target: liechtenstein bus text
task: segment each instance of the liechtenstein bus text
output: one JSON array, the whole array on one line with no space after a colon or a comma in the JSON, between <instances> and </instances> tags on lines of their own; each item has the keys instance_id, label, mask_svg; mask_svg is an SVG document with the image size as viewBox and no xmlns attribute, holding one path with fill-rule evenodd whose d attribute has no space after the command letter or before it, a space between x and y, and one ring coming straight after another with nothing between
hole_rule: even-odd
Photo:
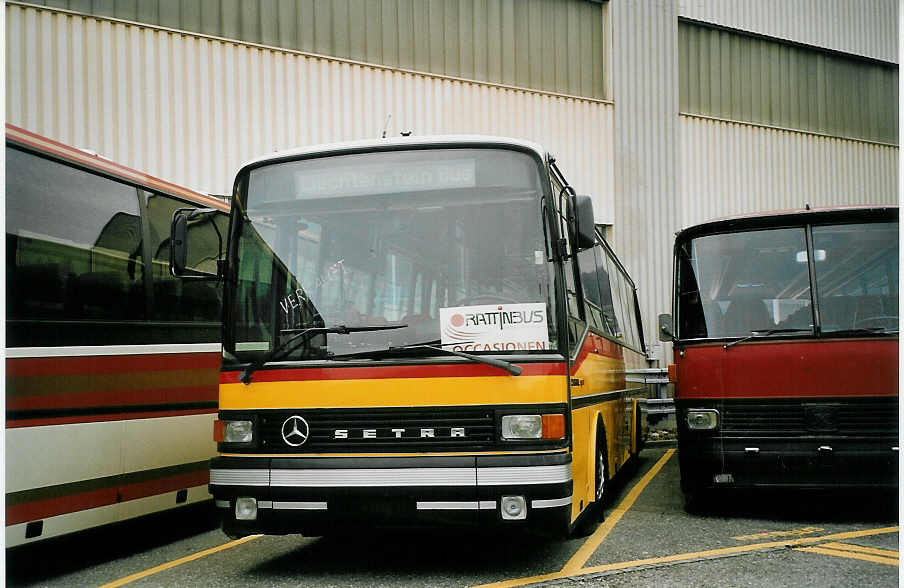
<instances>
[{"instance_id":1,"label":"liechtenstein bus text","mask_svg":"<svg viewBox=\"0 0 904 588\"><path fill-rule=\"evenodd\" d=\"M896 486L898 467L898 304L899 296L898 209L886 207L822 209L720 220L688 228L677 235L675 246L676 284L674 294L675 327L676 399L682 488L692 503L699 491L715 488L771 486L828 487L863 486Z\"/></svg>"},{"instance_id":2,"label":"liechtenstein bus text","mask_svg":"<svg viewBox=\"0 0 904 588\"><path fill-rule=\"evenodd\" d=\"M223 363L216 437L221 455L212 461L210 490L223 513L224 530L233 537L255 533L323 533L347 525L402 525L433 523L531 525L560 534L583 526L605 495L607 481L640 448L641 434L636 399L646 391L625 379L626 368L644 367L641 329L633 283L594 227L589 197L577 197L540 146L513 140L457 137L383 140L281 153L249 163L237 174L226 273Z\"/></svg>"}]
</instances>

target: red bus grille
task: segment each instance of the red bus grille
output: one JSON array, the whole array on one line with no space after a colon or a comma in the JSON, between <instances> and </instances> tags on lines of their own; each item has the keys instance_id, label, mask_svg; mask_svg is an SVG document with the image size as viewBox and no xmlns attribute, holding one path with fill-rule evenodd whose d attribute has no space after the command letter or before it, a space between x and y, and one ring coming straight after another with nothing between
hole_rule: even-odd
<instances>
[{"instance_id":1,"label":"red bus grille","mask_svg":"<svg viewBox=\"0 0 904 588\"><path fill-rule=\"evenodd\" d=\"M882 398L779 400L764 402L736 401L726 401L720 405L722 435L729 437L748 437L783 438L805 436L827 436L870 438L883 437L898 437L898 422L897 397Z\"/></svg>"}]
</instances>

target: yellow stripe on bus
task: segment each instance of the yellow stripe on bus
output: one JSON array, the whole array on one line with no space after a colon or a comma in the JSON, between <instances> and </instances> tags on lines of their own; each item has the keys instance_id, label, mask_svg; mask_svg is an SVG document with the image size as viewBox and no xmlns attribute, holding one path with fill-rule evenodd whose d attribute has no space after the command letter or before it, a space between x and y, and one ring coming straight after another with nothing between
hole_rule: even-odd
<instances>
[{"instance_id":1,"label":"yellow stripe on bus","mask_svg":"<svg viewBox=\"0 0 904 588\"><path fill-rule=\"evenodd\" d=\"M220 410L339 408L367 408L408 406L472 406L476 405L566 403L566 380L564 376L452 377L424 378L365 379L322 381L253 382L249 384L220 384Z\"/></svg>"}]
</instances>

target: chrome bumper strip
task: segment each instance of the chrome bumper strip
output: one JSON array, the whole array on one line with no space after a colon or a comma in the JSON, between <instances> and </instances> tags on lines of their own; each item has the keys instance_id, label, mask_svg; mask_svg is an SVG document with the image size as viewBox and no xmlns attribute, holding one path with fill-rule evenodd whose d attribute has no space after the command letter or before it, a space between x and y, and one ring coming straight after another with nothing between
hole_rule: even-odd
<instances>
[{"instance_id":1,"label":"chrome bumper strip","mask_svg":"<svg viewBox=\"0 0 904 588\"><path fill-rule=\"evenodd\" d=\"M572 502L572 496L567 496L569 497L554 499L543 499L533 500L531 503L531 507L535 509L544 508L550 508L566 506L570 506Z\"/></svg>"},{"instance_id":2,"label":"chrome bumper strip","mask_svg":"<svg viewBox=\"0 0 904 588\"><path fill-rule=\"evenodd\" d=\"M263 486L286 487L397 487L482 486L531 485L565 483L572 480L571 464L546 466L463 468L381 468L353 469L276 469L272 470L256 469L211 469L210 474L210 484L225 486Z\"/></svg>"},{"instance_id":3,"label":"chrome bumper strip","mask_svg":"<svg viewBox=\"0 0 904 588\"><path fill-rule=\"evenodd\" d=\"M451 501L441 502L419 501L417 504L417 510L495 510L497 505L496 501Z\"/></svg>"}]
</instances>

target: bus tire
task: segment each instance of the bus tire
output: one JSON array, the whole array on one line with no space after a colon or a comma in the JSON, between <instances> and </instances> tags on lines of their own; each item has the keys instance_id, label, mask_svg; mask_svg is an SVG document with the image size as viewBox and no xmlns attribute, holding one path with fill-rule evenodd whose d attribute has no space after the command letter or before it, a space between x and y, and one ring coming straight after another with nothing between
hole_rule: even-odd
<instances>
[{"instance_id":1,"label":"bus tire","mask_svg":"<svg viewBox=\"0 0 904 588\"><path fill-rule=\"evenodd\" d=\"M596 444L594 455L594 500L593 504L594 514L593 519L598 522L604 521L604 510L610 496L609 489L609 483L610 479L608 467L608 446L605 428L601 420L600 420L597 427Z\"/></svg>"}]
</instances>

